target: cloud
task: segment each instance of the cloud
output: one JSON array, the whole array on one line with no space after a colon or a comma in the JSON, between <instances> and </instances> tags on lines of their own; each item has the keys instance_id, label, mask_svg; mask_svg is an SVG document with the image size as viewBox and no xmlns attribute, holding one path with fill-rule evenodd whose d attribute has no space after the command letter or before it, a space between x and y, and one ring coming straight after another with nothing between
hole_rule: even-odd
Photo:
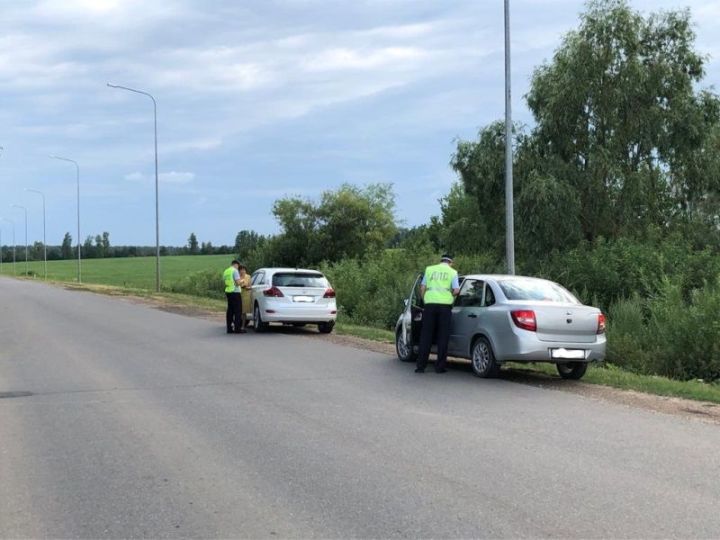
<instances>
[{"instance_id":1,"label":"cloud","mask_svg":"<svg viewBox=\"0 0 720 540\"><path fill-rule=\"evenodd\" d=\"M172 184L188 184L194 181L196 175L191 172L168 171L159 173L159 180L161 183ZM154 175L143 174L137 171L124 175L124 180L131 182L148 182L154 179Z\"/></svg>"}]
</instances>

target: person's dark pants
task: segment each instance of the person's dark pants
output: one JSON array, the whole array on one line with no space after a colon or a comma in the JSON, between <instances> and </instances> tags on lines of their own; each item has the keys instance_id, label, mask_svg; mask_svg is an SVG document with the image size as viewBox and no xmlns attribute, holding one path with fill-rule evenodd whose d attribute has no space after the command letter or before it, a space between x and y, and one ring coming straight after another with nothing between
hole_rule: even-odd
<instances>
[{"instance_id":1,"label":"person's dark pants","mask_svg":"<svg viewBox=\"0 0 720 540\"><path fill-rule=\"evenodd\" d=\"M418 369L424 370L427 364L432 345L433 337L436 333L437 355L437 360L435 364L435 370L440 371L445 369L447 357L448 344L450 333L452 306L443 304L425 304L422 319L422 326L419 353L417 364Z\"/></svg>"},{"instance_id":2,"label":"person's dark pants","mask_svg":"<svg viewBox=\"0 0 720 540\"><path fill-rule=\"evenodd\" d=\"M238 331L242 328L241 311L242 313L241 298L241 294L236 292L231 293L226 293L227 300L226 321L226 327L228 332Z\"/></svg>"}]
</instances>

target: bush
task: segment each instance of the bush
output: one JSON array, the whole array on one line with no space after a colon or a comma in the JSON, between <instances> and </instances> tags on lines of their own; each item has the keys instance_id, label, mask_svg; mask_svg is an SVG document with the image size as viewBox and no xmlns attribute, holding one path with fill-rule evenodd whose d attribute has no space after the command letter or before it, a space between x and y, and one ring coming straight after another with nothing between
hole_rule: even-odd
<instances>
[{"instance_id":1,"label":"bush","mask_svg":"<svg viewBox=\"0 0 720 540\"><path fill-rule=\"evenodd\" d=\"M636 297L616 302L609 310L608 337L608 361L623 367L640 373L661 375L681 380L698 379L713 381L720 379L720 325L717 321L717 314L720 310L720 287L717 282L706 284L701 288L690 291L688 300L680 278L675 282L664 279L657 294L646 300Z\"/></svg>"},{"instance_id":2,"label":"bush","mask_svg":"<svg viewBox=\"0 0 720 540\"><path fill-rule=\"evenodd\" d=\"M190 274L166 288L171 292L185 294L202 297L218 298L220 299L224 298L224 283L220 273L216 270L204 270Z\"/></svg>"},{"instance_id":3,"label":"bush","mask_svg":"<svg viewBox=\"0 0 720 540\"><path fill-rule=\"evenodd\" d=\"M426 266L439 260L439 255L428 246L415 250L391 249L365 259L346 259L333 264L323 264L322 269L336 290L340 313L347 320L354 323L389 328L394 327L397 318L403 307L403 300L407 298L416 279ZM456 267L460 273L481 272L496 272L499 266L491 257L484 255L463 255L456 258Z\"/></svg>"}]
</instances>

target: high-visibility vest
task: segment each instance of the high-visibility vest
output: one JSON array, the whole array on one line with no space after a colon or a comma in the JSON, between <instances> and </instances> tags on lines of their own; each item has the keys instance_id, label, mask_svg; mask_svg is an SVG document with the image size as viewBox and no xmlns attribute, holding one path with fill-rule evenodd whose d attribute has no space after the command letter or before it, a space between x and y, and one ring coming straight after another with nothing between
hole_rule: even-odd
<instances>
[{"instance_id":1,"label":"high-visibility vest","mask_svg":"<svg viewBox=\"0 0 720 540\"><path fill-rule=\"evenodd\" d=\"M425 284L426 288L423 301L427 304L444 304L449 305L453 304L454 298L452 292L452 286L453 278L457 275L457 271L446 264L441 263L436 265L428 266L425 271Z\"/></svg>"},{"instance_id":2,"label":"high-visibility vest","mask_svg":"<svg viewBox=\"0 0 720 540\"><path fill-rule=\"evenodd\" d=\"M236 271L235 267L231 265L230 267L226 269L223 273L223 277L225 284L225 292L230 293L237 292L237 287L233 276L235 271Z\"/></svg>"}]
</instances>

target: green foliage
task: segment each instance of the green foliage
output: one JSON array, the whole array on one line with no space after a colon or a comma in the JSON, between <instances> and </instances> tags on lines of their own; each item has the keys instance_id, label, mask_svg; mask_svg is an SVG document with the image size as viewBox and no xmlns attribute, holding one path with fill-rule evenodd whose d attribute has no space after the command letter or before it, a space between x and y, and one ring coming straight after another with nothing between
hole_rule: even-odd
<instances>
[{"instance_id":1,"label":"green foliage","mask_svg":"<svg viewBox=\"0 0 720 540\"><path fill-rule=\"evenodd\" d=\"M713 381L720 379L720 324L716 318L720 308L720 287L717 281L705 284L701 288L692 290L688 299L681 285L670 280L664 280L657 294L644 300L637 297L627 300L622 300L613 305L609 313L608 360L618 365L638 372L662 375L681 380L698 379Z\"/></svg>"},{"instance_id":2,"label":"green foliage","mask_svg":"<svg viewBox=\"0 0 720 540\"><path fill-rule=\"evenodd\" d=\"M345 259L336 263L322 265L322 269L337 292L337 299L342 318L353 323L375 326L383 328L393 328L403 307L403 300L408 297L415 280L427 265L436 263L441 255L427 246L420 250L392 249L383 251L365 259ZM496 272L499 264L489 255L463 255L456 258L455 265L459 273Z\"/></svg>"},{"instance_id":3,"label":"green foliage","mask_svg":"<svg viewBox=\"0 0 720 540\"><path fill-rule=\"evenodd\" d=\"M221 278L221 271L214 269L210 270L203 270L191 273L180 279L169 284L165 289L171 292L186 294L194 296L205 297L220 299L224 298L224 284Z\"/></svg>"},{"instance_id":4,"label":"green foliage","mask_svg":"<svg viewBox=\"0 0 720 540\"><path fill-rule=\"evenodd\" d=\"M199 246L197 238L194 232L192 232L189 237L188 240L188 251L191 255L195 255L199 254Z\"/></svg>"},{"instance_id":5,"label":"green foliage","mask_svg":"<svg viewBox=\"0 0 720 540\"><path fill-rule=\"evenodd\" d=\"M273 206L273 212L282 230L281 234L271 239L262 253L256 253L255 257L267 264L284 265L313 265L323 260L336 261L345 258L355 258L378 252L385 247L397 232L394 217L394 195L391 186L386 184L372 184L362 188L345 184L338 189L325 191L318 203L294 197L278 199Z\"/></svg>"}]
</instances>

